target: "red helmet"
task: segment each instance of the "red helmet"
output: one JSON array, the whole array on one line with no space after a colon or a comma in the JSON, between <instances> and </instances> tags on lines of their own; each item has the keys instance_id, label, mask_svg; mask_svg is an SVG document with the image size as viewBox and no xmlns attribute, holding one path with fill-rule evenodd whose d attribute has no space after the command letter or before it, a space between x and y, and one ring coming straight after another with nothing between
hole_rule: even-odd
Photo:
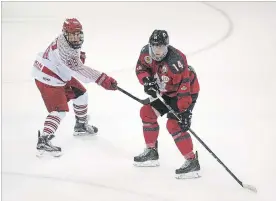
<instances>
[{"instance_id":1,"label":"red helmet","mask_svg":"<svg viewBox=\"0 0 276 201\"><path fill-rule=\"evenodd\" d=\"M66 19L63 24L63 28L62 30L65 37L68 43L72 48L77 49L81 48L83 41L83 35L82 26L80 22L75 18L69 18L71 19ZM79 32L79 37L76 38L79 38L79 41L71 41L69 35L71 35L76 33Z\"/></svg>"},{"instance_id":2,"label":"red helmet","mask_svg":"<svg viewBox=\"0 0 276 201\"><path fill-rule=\"evenodd\" d=\"M79 31L82 31L82 26L80 22L75 18L70 18L72 19L66 19L63 24L63 30L61 31L65 32L72 33Z\"/></svg>"}]
</instances>

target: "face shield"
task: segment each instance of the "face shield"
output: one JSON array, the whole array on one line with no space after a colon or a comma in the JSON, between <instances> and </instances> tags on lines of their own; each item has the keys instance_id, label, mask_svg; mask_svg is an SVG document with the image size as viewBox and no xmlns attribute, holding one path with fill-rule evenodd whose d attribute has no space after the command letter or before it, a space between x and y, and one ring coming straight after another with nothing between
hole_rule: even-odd
<instances>
[{"instance_id":1,"label":"face shield","mask_svg":"<svg viewBox=\"0 0 276 201\"><path fill-rule=\"evenodd\" d=\"M72 48L77 49L81 47L83 43L84 39L83 33L82 31L79 31L71 33L67 32L66 35L65 34L67 40L71 47L74 47Z\"/></svg>"},{"instance_id":2,"label":"face shield","mask_svg":"<svg viewBox=\"0 0 276 201\"><path fill-rule=\"evenodd\" d=\"M152 58L153 59L157 61L161 61L166 55L168 51L168 46L166 45L150 45L150 55Z\"/></svg>"}]
</instances>

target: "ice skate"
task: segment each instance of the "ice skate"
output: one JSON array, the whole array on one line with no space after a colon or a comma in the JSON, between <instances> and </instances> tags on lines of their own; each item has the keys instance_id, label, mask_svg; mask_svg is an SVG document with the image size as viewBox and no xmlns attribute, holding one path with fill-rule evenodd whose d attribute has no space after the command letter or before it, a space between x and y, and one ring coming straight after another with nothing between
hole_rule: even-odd
<instances>
[{"instance_id":1,"label":"ice skate","mask_svg":"<svg viewBox=\"0 0 276 201\"><path fill-rule=\"evenodd\" d=\"M134 157L134 166L141 167L155 167L160 165L158 160L159 158L158 149L158 142L156 142L156 146L153 148L145 148L144 152L139 155Z\"/></svg>"},{"instance_id":2,"label":"ice skate","mask_svg":"<svg viewBox=\"0 0 276 201\"><path fill-rule=\"evenodd\" d=\"M77 116L76 117L76 123L74 128L74 132L73 135L76 136L83 136L96 135L97 131L98 133L98 128L94 126L88 124L88 120L85 122L80 122Z\"/></svg>"},{"instance_id":3,"label":"ice skate","mask_svg":"<svg viewBox=\"0 0 276 201\"><path fill-rule=\"evenodd\" d=\"M55 156L53 157L58 157L62 155L61 148L57 146L53 146L51 142L51 141L54 137L54 135L42 135L42 137L39 130L38 133L38 138L37 147L36 147L38 152L36 153L37 157L41 157L46 155Z\"/></svg>"},{"instance_id":4,"label":"ice skate","mask_svg":"<svg viewBox=\"0 0 276 201\"><path fill-rule=\"evenodd\" d=\"M200 165L198 161L198 154L196 151L195 156L195 158L193 159L186 160L184 164L178 169L176 169L175 173L176 173L175 177L178 179L189 179L198 178L200 177L199 173L200 169Z\"/></svg>"}]
</instances>

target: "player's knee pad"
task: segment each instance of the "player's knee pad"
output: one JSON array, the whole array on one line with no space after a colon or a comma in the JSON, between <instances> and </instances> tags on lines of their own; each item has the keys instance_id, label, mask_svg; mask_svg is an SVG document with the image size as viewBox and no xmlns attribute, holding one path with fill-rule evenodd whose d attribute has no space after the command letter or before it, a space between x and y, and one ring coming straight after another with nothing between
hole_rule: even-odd
<instances>
[{"instance_id":1,"label":"player's knee pad","mask_svg":"<svg viewBox=\"0 0 276 201\"><path fill-rule=\"evenodd\" d=\"M53 111L49 113L49 115L59 117L61 121L66 115L66 112L62 111Z\"/></svg>"},{"instance_id":2,"label":"player's knee pad","mask_svg":"<svg viewBox=\"0 0 276 201\"><path fill-rule=\"evenodd\" d=\"M73 103L76 105L87 105L88 103L88 94L86 91L84 94L80 96L75 99L73 99Z\"/></svg>"},{"instance_id":3,"label":"player's knee pad","mask_svg":"<svg viewBox=\"0 0 276 201\"><path fill-rule=\"evenodd\" d=\"M154 111L150 105L144 105L140 110L140 116L143 122L146 123L156 123L157 121L157 116Z\"/></svg>"},{"instance_id":4,"label":"player's knee pad","mask_svg":"<svg viewBox=\"0 0 276 201\"><path fill-rule=\"evenodd\" d=\"M167 122L167 126L166 124L167 129L170 134L173 134L180 131L181 129L179 125L177 120L173 119L168 119Z\"/></svg>"}]
</instances>

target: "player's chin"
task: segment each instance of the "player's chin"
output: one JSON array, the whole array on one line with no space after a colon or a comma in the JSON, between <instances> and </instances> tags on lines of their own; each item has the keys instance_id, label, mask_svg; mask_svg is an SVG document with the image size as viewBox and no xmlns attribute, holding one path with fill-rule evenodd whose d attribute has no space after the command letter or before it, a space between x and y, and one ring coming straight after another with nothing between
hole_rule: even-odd
<instances>
[{"instance_id":1,"label":"player's chin","mask_svg":"<svg viewBox=\"0 0 276 201\"><path fill-rule=\"evenodd\" d=\"M156 55L154 56L158 59L161 59L162 55Z\"/></svg>"}]
</instances>

